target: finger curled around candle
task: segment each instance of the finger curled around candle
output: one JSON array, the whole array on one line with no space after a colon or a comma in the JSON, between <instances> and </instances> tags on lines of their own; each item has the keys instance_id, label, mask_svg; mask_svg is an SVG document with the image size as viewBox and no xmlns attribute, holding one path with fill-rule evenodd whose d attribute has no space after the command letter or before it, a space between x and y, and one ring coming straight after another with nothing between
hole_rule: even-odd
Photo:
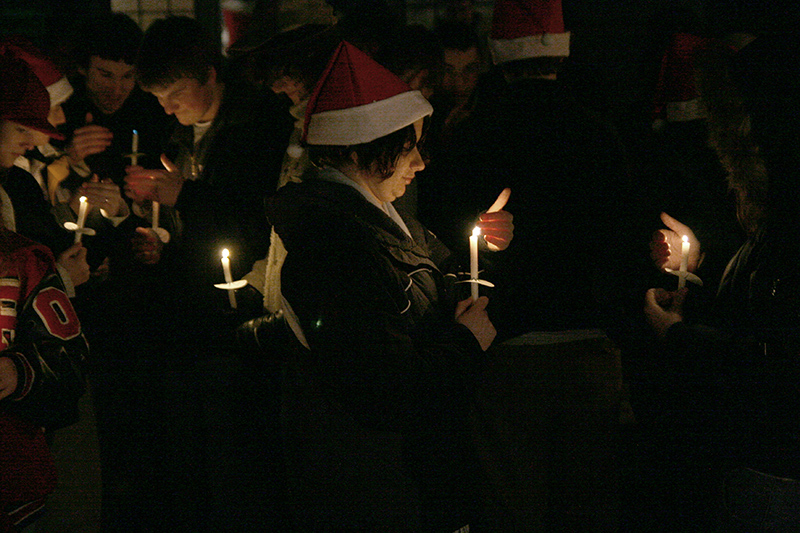
<instances>
[{"instance_id":1,"label":"finger curled around candle","mask_svg":"<svg viewBox=\"0 0 800 533\"><path fill-rule=\"evenodd\" d=\"M490 250L495 251L506 249L513 238L513 232L514 228L512 215L505 211L500 211L491 213L485 213L481 215L478 225Z\"/></svg>"},{"instance_id":2,"label":"finger curled around candle","mask_svg":"<svg viewBox=\"0 0 800 533\"><path fill-rule=\"evenodd\" d=\"M510 244L513 234L507 233L498 233L490 234L486 233L488 234L484 234L484 239L486 243L488 248L492 251L499 251L507 249Z\"/></svg>"},{"instance_id":3,"label":"finger curled around candle","mask_svg":"<svg viewBox=\"0 0 800 533\"><path fill-rule=\"evenodd\" d=\"M500 211L484 212L479 217L479 226L483 227L484 225L493 224L513 224L513 216L510 212L503 210L498 210Z\"/></svg>"}]
</instances>

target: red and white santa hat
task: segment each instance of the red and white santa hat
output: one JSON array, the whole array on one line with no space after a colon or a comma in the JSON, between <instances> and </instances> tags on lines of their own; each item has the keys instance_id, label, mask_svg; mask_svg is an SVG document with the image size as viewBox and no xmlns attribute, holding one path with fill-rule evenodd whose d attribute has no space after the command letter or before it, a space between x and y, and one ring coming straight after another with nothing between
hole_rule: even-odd
<instances>
[{"instance_id":1,"label":"red and white santa hat","mask_svg":"<svg viewBox=\"0 0 800 533\"><path fill-rule=\"evenodd\" d=\"M66 101L73 93L73 88L67 79L59 70L56 64L24 38L19 36L12 36L0 42L0 53L7 53L26 62L49 92L51 106L54 107Z\"/></svg>"},{"instance_id":2,"label":"red and white santa hat","mask_svg":"<svg viewBox=\"0 0 800 533\"><path fill-rule=\"evenodd\" d=\"M654 127L658 128L664 120L668 122L684 122L706 117L706 113L695 84L693 60L695 52L711 43L710 39L686 33L679 33L674 35L669 47L663 55L654 100L654 112L655 118Z\"/></svg>"},{"instance_id":3,"label":"red and white santa hat","mask_svg":"<svg viewBox=\"0 0 800 533\"><path fill-rule=\"evenodd\" d=\"M63 140L64 138L48 120L50 112L50 99L47 91L41 81L34 73L27 63L13 56L0 54L0 112L0 120L7 120L46 134L50 137Z\"/></svg>"},{"instance_id":4,"label":"red and white santa hat","mask_svg":"<svg viewBox=\"0 0 800 533\"><path fill-rule=\"evenodd\" d=\"M569 55L570 47L570 33L565 30L561 0L496 0L494 8L489 44L493 62L499 64L525 59L540 57L564 57Z\"/></svg>"},{"instance_id":5,"label":"red and white santa hat","mask_svg":"<svg viewBox=\"0 0 800 533\"><path fill-rule=\"evenodd\" d=\"M395 75L351 44L343 41L336 49L315 88L307 106L303 138L309 145L324 145L343 146L367 143L403 128L432 113L433 108L420 92L412 89Z\"/></svg>"}]
</instances>

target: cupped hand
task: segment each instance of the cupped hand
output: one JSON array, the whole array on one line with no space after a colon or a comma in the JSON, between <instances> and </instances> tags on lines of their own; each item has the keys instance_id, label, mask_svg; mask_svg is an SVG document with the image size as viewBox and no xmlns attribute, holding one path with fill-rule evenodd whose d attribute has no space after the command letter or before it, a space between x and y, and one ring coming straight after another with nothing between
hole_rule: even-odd
<instances>
[{"instance_id":1,"label":"cupped hand","mask_svg":"<svg viewBox=\"0 0 800 533\"><path fill-rule=\"evenodd\" d=\"M69 275L73 285L76 287L88 281L91 275L89 266L87 262L87 249L80 243L75 243L59 255L56 263L66 270Z\"/></svg>"},{"instance_id":2,"label":"cupped hand","mask_svg":"<svg viewBox=\"0 0 800 533\"><path fill-rule=\"evenodd\" d=\"M109 179L99 180L95 174L91 180L82 184L78 191L78 196L85 196L90 206L99 208L104 210L107 216L112 217L118 216L127 210L127 205L123 200L121 194L120 187Z\"/></svg>"},{"instance_id":3,"label":"cupped hand","mask_svg":"<svg viewBox=\"0 0 800 533\"><path fill-rule=\"evenodd\" d=\"M509 245L513 237L513 233L514 227L512 214L503 210L511 194L511 190L507 188L501 192L496 200L488 210L480 215L477 225L480 229L488 248L493 251L505 250Z\"/></svg>"},{"instance_id":4,"label":"cupped hand","mask_svg":"<svg viewBox=\"0 0 800 533\"><path fill-rule=\"evenodd\" d=\"M0 357L0 400L13 394L17 387L18 381L18 376L16 366L10 357Z\"/></svg>"},{"instance_id":5,"label":"cupped hand","mask_svg":"<svg viewBox=\"0 0 800 533\"><path fill-rule=\"evenodd\" d=\"M86 125L76 129L66 149L69 159L72 164L80 164L87 156L103 152L111 143L113 139L113 133L107 128L92 123L92 116L90 112L86 117Z\"/></svg>"},{"instance_id":6,"label":"cupped hand","mask_svg":"<svg viewBox=\"0 0 800 533\"><path fill-rule=\"evenodd\" d=\"M166 156L162 155L160 160L166 169L146 169L140 166L130 166L126 168L125 187L125 195L138 203L142 203L147 200L159 202L165 205L174 206L182 188L184 180L175 164L170 161Z\"/></svg>"},{"instance_id":7,"label":"cupped hand","mask_svg":"<svg viewBox=\"0 0 800 533\"><path fill-rule=\"evenodd\" d=\"M164 244L159 238L157 234L152 228L138 227L132 241L132 247L135 258L144 264L150 265L157 264L160 260Z\"/></svg>"},{"instance_id":8,"label":"cupped hand","mask_svg":"<svg viewBox=\"0 0 800 533\"><path fill-rule=\"evenodd\" d=\"M648 322L658 337L663 338L668 330L673 324L683 321L683 306L688 289L684 288L674 291L670 291L660 288L651 288L645 293L644 313Z\"/></svg>"},{"instance_id":9,"label":"cupped hand","mask_svg":"<svg viewBox=\"0 0 800 533\"><path fill-rule=\"evenodd\" d=\"M682 239L684 235L688 237L690 247L687 269L690 273L696 271L702 261L701 244L691 229L666 213L661 212L661 219L668 229L661 229L654 232L650 244L650 255L657 269L664 271L668 268L672 270L679 270L681 261Z\"/></svg>"}]
</instances>

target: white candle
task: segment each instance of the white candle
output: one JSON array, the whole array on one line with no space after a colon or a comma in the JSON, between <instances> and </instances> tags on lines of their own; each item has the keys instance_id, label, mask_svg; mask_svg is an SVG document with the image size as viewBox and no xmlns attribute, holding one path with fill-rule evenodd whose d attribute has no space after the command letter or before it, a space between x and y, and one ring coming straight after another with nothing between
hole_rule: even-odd
<instances>
[{"instance_id":1,"label":"white candle","mask_svg":"<svg viewBox=\"0 0 800 533\"><path fill-rule=\"evenodd\" d=\"M133 130L132 145L132 154L131 158L133 166L138 164L138 153L139 135L137 130Z\"/></svg>"},{"instance_id":2,"label":"white candle","mask_svg":"<svg viewBox=\"0 0 800 533\"><path fill-rule=\"evenodd\" d=\"M479 295L479 288L476 282L478 279L478 238L480 234L480 227L475 227L472 232L472 234L469 239L470 255L470 261L471 295L473 301L477 300Z\"/></svg>"},{"instance_id":3,"label":"white candle","mask_svg":"<svg viewBox=\"0 0 800 533\"><path fill-rule=\"evenodd\" d=\"M230 284L233 282L230 268L230 260L229 256L230 254L228 249L223 249L222 254L221 261L223 269L225 281L226 283ZM235 309L237 308L237 304L234 289L228 289L229 302L232 308Z\"/></svg>"},{"instance_id":4,"label":"white candle","mask_svg":"<svg viewBox=\"0 0 800 533\"><path fill-rule=\"evenodd\" d=\"M77 228L75 234L74 242L77 243L81 242L84 227L87 213L87 198L84 196L80 196L80 204L77 224Z\"/></svg>"},{"instance_id":5,"label":"white candle","mask_svg":"<svg viewBox=\"0 0 800 533\"><path fill-rule=\"evenodd\" d=\"M678 289L682 289L685 285L688 271L688 260L690 248L689 237L685 235L682 238L681 260L679 272L679 276Z\"/></svg>"},{"instance_id":6,"label":"white candle","mask_svg":"<svg viewBox=\"0 0 800 533\"><path fill-rule=\"evenodd\" d=\"M160 203L153 200L152 205L152 229L158 229L159 225L160 209Z\"/></svg>"}]
</instances>

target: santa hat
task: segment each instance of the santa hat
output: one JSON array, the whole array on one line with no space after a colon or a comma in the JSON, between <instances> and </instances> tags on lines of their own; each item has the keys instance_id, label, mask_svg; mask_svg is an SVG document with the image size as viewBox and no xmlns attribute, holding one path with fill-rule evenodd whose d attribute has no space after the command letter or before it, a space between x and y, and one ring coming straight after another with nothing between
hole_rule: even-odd
<instances>
[{"instance_id":1,"label":"santa hat","mask_svg":"<svg viewBox=\"0 0 800 533\"><path fill-rule=\"evenodd\" d=\"M58 139L64 138L48 120L50 109L50 100L48 92L40 80L24 61L8 55L0 55L0 112L0 120L8 120Z\"/></svg>"},{"instance_id":2,"label":"santa hat","mask_svg":"<svg viewBox=\"0 0 800 533\"><path fill-rule=\"evenodd\" d=\"M420 92L413 90L395 75L348 42L343 41L335 51L314 90L307 106L303 140L312 145L332 145L343 146L367 143L403 128L432 113L433 108Z\"/></svg>"},{"instance_id":3,"label":"santa hat","mask_svg":"<svg viewBox=\"0 0 800 533\"><path fill-rule=\"evenodd\" d=\"M40 51L22 37L12 36L0 43L0 53L7 53L26 62L47 89L50 97L50 105L54 107L66 101L73 94L73 88L67 79L59 70L55 64Z\"/></svg>"},{"instance_id":4,"label":"santa hat","mask_svg":"<svg viewBox=\"0 0 800 533\"><path fill-rule=\"evenodd\" d=\"M495 64L500 64L512 61L541 57L563 57L569 55L570 33L565 30L561 0L497 0L495 3L489 42L492 57Z\"/></svg>"},{"instance_id":5,"label":"santa hat","mask_svg":"<svg viewBox=\"0 0 800 533\"><path fill-rule=\"evenodd\" d=\"M226 0L220 4L221 12L224 24L224 27L228 34L228 42L233 43L237 42L247 31L251 24L253 19L254 3L242 0Z\"/></svg>"},{"instance_id":6,"label":"santa hat","mask_svg":"<svg viewBox=\"0 0 800 533\"><path fill-rule=\"evenodd\" d=\"M707 115L695 84L693 60L695 52L709 44L711 39L683 33L675 34L669 47L663 55L654 100L654 111L655 117L654 128L658 129L665 122L683 122L703 118Z\"/></svg>"}]
</instances>

